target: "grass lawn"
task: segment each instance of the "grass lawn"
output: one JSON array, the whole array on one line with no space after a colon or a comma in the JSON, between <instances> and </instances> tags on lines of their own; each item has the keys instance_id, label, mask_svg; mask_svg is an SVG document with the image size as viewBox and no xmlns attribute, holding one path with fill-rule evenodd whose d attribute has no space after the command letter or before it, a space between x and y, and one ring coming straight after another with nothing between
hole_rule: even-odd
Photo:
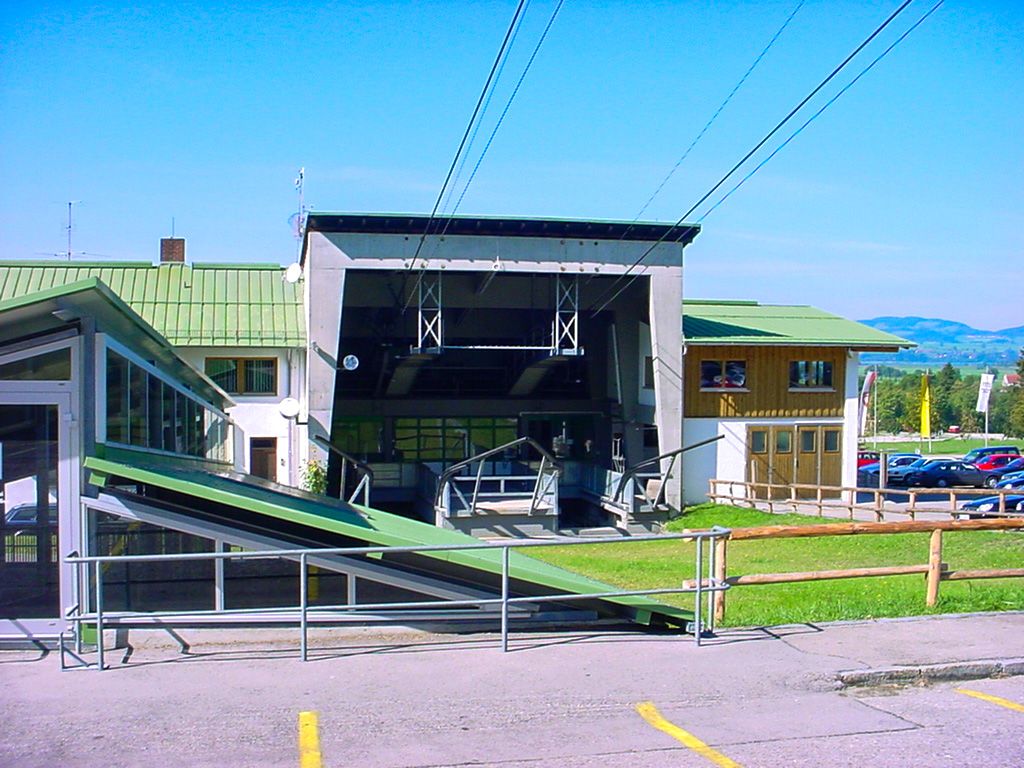
<instances>
[{"instance_id":1,"label":"grass lawn","mask_svg":"<svg viewBox=\"0 0 1024 768\"><path fill-rule=\"evenodd\" d=\"M919 575L850 579L791 584L734 587L728 592L725 625L744 626L946 613L1024 609L1024 579L941 582L939 603L932 609L925 606L925 576ZM728 575L840 569L847 567L923 564L927 562L929 533L729 542L728 549ZM693 578L694 546L690 541L651 541L587 547L537 548L529 554L551 563L626 589L649 589L678 585L682 579ZM956 570L1024 566L1024 532L970 531L943 534L943 560ZM734 528L779 524L814 524L838 521L793 514L779 515L707 503L691 509L668 525L670 530L700 529L718 525ZM693 595L665 595L658 599L687 608L693 607Z\"/></svg>"},{"instance_id":2,"label":"grass lawn","mask_svg":"<svg viewBox=\"0 0 1024 768\"><path fill-rule=\"evenodd\" d=\"M861 448L867 450L878 450L890 453L903 452L922 452L926 455L930 454L943 455L962 456L972 449L985 446L985 440L981 438L964 439L960 438L950 438L939 440L932 440L930 448L928 441L912 440L897 442L878 442L877 444L868 438L861 441ZM988 442L989 446L1016 445L1024 454L1024 440L1008 438L998 439L990 438Z\"/></svg>"}]
</instances>

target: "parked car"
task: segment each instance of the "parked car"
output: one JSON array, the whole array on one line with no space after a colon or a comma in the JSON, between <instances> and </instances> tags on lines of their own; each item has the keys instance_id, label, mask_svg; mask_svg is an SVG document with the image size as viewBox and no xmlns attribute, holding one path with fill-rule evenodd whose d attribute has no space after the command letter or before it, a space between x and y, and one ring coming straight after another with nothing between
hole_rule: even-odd
<instances>
[{"instance_id":1,"label":"parked car","mask_svg":"<svg viewBox=\"0 0 1024 768\"><path fill-rule=\"evenodd\" d=\"M1011 461L997 468L986 470L988 474L986 481L987 487L995 487L1006 477L1019 475L1024 478L1024 457L1013 457ZM982 464L978 463L979 468L983 468Z\"/></svg>"},{"instance_id":2,"label":"parked car","mask_svg":"<svg viewBox=\"0 0 1024 768\"><path fill-rule=\"evenodd\" d=\"M920 469L930 462L938 461L934 459L921 458L915 460L908 464L890 469L888 472L888 480L890 485L900 485L905 484L905 480L907 475Z\"/></svg>"},{"instance_id":3,"label":"parked car","mask_svg":"<svg viewBox=\"0 0 1024 768\"><path fill-rule=\"evenodd\" d=\"M961 519L965 518L970 519L1000 516L1000 496L991 496L981 498L965 503L953 514L954 518ZM1005 498L1004 514L1011 515L1024 514L1024 494L1008 494Z\"/></svg>"},{"instance_id":4,"label":"parked car","mask_svg":"<svg viewBox=\"0 0 1024 768\"><path fill-rule=\"evenodd\" d=\"M978 468L984 471L995 470L999 469L1016 460L1021 458L1019 454L991 454L974 462Z\"/></svg>"},{"instance_id":5,"label":"parked car","mask_svg":"<svg viewBox=\"0 0 1024 768\"><path fill-rule=\"evenodd\" d=\"M861 487L877 487L880 479L880 461L858 467L858 476L857 485ZM906 466L922 458L921 454L911 453L888 454L887 472L891 472L894 468Z\"/></svg>"},{"instance_id":6,"label":"parked car","mask_svg":"<svg viewBox=\"0 0 1024 768\"><path fill-rule=\"evenodd\" d=\"M877 463L880 459L880 454L878 451L870 450L858 450L857 463L858 469L866 464Z\"/></svg>"},{"instance_id":7,"label":"parked car","mask_svg":"<svg viewBox=\"0 0 1024 768\"><path fill-rule=\"evenodd\" d=\"M910 472L902 479L907 486L919 486L933 488L940 488L954 486L960 486L983 487L987 476L973 464L955 460L941 459L934 459Z\"/></svg>"},{"instance_id":8,"label":"parked car","mask_svg":"<svg viewBox=\"0 0 1024 768\"><path fill-rule=\"evenodd\" d=\"M1011 477L1005 477L997 482L994 487L997 489L1024 489L1024 474L1019 474L1019 476Z\"/></svg>"},{"instance_id":9,"label":"parked car","mask_svg":"<svg viewBox=\"0 0 1024 768\"><path fill-rule=\"evenodd\" d=\"M1024 470L1020 471L1009 471L1011 472L1004 471L1002 475L1002 479L1000 482L1008 480L1013 480L1024 479Z\"/></svg>"},{"instance_id":10,"label":"parked car","mask_svg":"<svg viewBox=\"0 0 1024 768\"><path fill-rule=\"evenodd\" d=\"M1008 454L1021 455L1020 449L1016 446L1008 445L1002 446L992 446L976 448L965 454L962 461L969 463L975 463L988 456L999 454Z\"/></svg>"},{"instance_id":11,"label":"parked car","mask_svg":"<svg viewBox=\"0 0 1024 768\"><path fill-rule=\"evenodd\" d=\"M37 505L30 503L18 505L7 511L4 516L5 524L9 526L26 525L33 525L37 524ZM57 504L50 504L48 507L48 523L52 525L57 523Z\"/></svg>"}]
</instances>

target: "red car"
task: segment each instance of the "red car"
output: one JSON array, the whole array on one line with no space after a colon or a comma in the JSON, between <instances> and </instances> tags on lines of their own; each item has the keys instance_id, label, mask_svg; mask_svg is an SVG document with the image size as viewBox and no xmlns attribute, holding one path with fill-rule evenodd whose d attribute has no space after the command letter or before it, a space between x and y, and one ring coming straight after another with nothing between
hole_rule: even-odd
<instances>
[{"instance_id":1,"label":"red car","mask_svg":"<svg viewBox=\"0 0 1024 768\"><path fill-rule=\"evenodd\" d=\"M1019 455L1011 454L992 454L976 462L977 468L984 471L988 471L1002 468L1009 463L1021 457Z\"/></svg>"},{"instance_id":2,"label":"red car","mask_svg":"<svg viewBox=\"0 0 1024 768\"><path fill-rule=\"evenodd\" d=\"M878 451L866 450L859 450L857 458L857 467L859 468L869 464L880 462L880 454Z\"/></svg>"}]
</instances>

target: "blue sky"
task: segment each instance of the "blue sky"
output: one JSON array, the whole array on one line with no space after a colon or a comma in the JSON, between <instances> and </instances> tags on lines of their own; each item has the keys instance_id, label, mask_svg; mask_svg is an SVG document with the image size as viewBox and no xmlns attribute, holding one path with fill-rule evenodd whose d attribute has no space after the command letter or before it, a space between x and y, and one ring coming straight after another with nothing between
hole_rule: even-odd
<instances>
[{"instance_id":1,"label":"blue sky","mask_svg":"<svg viewBox=\"0 0 1024 768\"><path fill-rule=\"evenodd\" d=\"M86 3L41 1L2 4L0 24L0 257L27 258L66 250L66 201L75 200L74 251L127 259L155 259L159 239L174 227L194 261L292 261L296 247L286 221L297 206L292 182L300 165L306 167L306 199L315 210L429 212L516 3L323 3L301 8L278 3ZM767 303L809 303L853 318L910 314L945 317L990 330L1024 324L1021 278L1024 273L1024 3L949 1L704 222L704 231L687 252L685 294L695 297L756 299ZM631 219L798 2L590 2L566 0L457 213ZM643 217L674 222L900 3L808 1ZM473 164L554 7L554 0L532 0L469 161ZM914 0L896 22L809 107L821 104L934 3Z\"/></svg>"}]
</instances>

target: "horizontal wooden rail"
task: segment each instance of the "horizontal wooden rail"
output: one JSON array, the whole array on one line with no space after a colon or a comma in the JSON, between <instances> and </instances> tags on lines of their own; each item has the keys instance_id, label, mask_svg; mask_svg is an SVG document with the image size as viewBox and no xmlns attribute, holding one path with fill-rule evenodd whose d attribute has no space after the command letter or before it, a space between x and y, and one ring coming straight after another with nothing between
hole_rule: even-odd
<instances>
[{"instance_id":1,"label":"horizontal wooden rail","mask_svg":"<svg viewBox=\"0 0 1024 768\"><path fill-rule=\"evenodd\" d=\"M768 526L733 529L729 537L732 541L745 540L783 538L800 538L826 536L903 533L925 533L937 530L1001 530L1024 529L1024 519L1004 518L984 519L956 521L957 520L829 523L808 525Z\"/></svg>"},{"instance_id":2,"label":"horizontal wooden rail","mask_svg":"<svg viewBox=\"0 0 1024 768\"><path fill-rule=\"evenodd\" d=\"M844 522L796 526L788 525L733 529L728 537L718 539L715 544L715 582L728 583L731 587L819 581L823 580L924 574L926 578L926 605L934 606L938 599L940 582L975 579L1024 578L1024 568L976 569L951 570L942 560L942 531L1003 531L1024 529L1024 518L995 518L962 521L952 520L886 522ZM930 533L927 564L868 567L798 572L734 575L727 576L728 545L729 541L745 541L832 536L905 534L908 533ZM723 621L725 613L725 591L714 595L714 620Z\"/></svg>"},{"instance_id":3,"label":"horizontal wooden rail","mask_svg":"<svg viewBox=\"0 0 1024 768\"><path fill-rule=\"evenodd\" d=\"M726 502L752 507L766 507L770 513L780 506L793 511L809 507L813 508L818 516L824 516L826 509L846 511L852 521L857 511L873 514L879 522L887 515L907 515L913 520L919 512L957 512L961 497L1000 496L1000 513L1005 513L1005 499L1014 489L969 488L965 487L927 488L920 487L888 488L848 486L826 486L796 483L789 484L732 480L711 478L708 497L714 503ZM869 495L870 501L857 502L858 495ZM937 500L922 501L921 496L939 496ZM906 504L905 508L895 509L886 504ZM893 497L906 499L897 502Z\"/></svg>"},{"instance_id":4,"label":"horizontal wooden rail","mask_svg":"<svg viewBox=\"0 0 1024 768\"><path fill-rule=\"evenodd\" d=\"M727 583L735 586L806 582L822 580L903 575L922 573L927 573L928 565L910 565L908 566L889 566L843 569L805 572L793 572L773 574L751 574L726 578Z\"/></svg>"}]
</instances>

